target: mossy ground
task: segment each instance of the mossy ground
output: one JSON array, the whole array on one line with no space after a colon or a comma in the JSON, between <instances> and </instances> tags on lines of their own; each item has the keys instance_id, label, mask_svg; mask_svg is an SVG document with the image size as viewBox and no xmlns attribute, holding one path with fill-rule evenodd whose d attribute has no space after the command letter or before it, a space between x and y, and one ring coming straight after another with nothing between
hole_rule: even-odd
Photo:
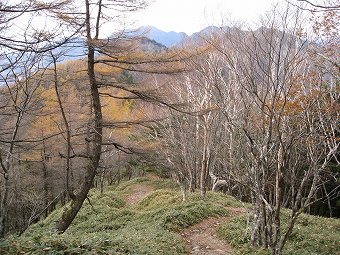
<instances>
[{"instance_id":1,"label":"mossy ground","mask_svg":"<svg viewBox=\"0 0 340 255\"><path fill-rule=\"evenodd\" d=\"M63 234L59 235L54 232L55 223L61 215L63 208L56 210L47 218L32 226L20 237L13 235L9 236L6 240L0 241L0 254L134 254L176 255L187 254L183 240L178 233L181 229L200 222L204 219L214 216L228 216L228 211L225 207L241 207L240 203L234 198L218 193L208 192L206 200L201 201L198 193L190 194L187 202L182 202L180 193L176 184L169 180L152 180L143 177L131 180L114 187L107 187L103 195L93 189L89 196L93 207L86 201L82 209L69 229ZM340 224L339 220L302 215L287 245L286 254L338 254ZM266 251L253 249L248 243L248 237L245 233L245 223L244 216L235 218L219 227L218 231L219 235L234 247L234 252L240 254L267 254ZM153 190L147 197L135 204L126 204L125 199L133 190L134 185L145 185L152 186Z\"/></svg>"},{"instance_id":2,"label":"mossy ground","mask_svg":"<svg viewBox=\"0 0 340 255\"><path fill-rule=\"evenodd\" d=\"M10 236L4 241L0 242L0 254L169 254L186 254L185 245L177 231L183 228L195 224L210 216L224 216L229 213L223 206L239 203L232 198L221 194L215 194L209 193L206 201L200 201L198 193L191 195L189 201L185 203L181 201L181 196L175 184L168 180L150 180L146 178L138 178L123 183L117 187L110 187L102 194L95 190L91 191L89 196L93 209L87 200L71 226L64 234L59 235L54 232L55 221L61 216L62 208L55 211L47 218L32 226L20 237L14 235ZM154 191L148 196L138 203L133 205L126 205L124 199L133 189L133 185L151 185Z\"/></svg>"},{"instance_id":3,"label":"mossy ground","mask_svg":"<svg viewBox=\"0 0 340 255\"><path fill-rule=\"evenodd\" d=\"M295 225L292 235L290 236L284 249L284 255L340 255L340 219L332 219L302 214L299 217ZM271 253L267 250L254 248L249 244L250 234L250 228L247 229L245 216L243 215L232 219L219 227L217 230L219 237L227 241L234 248L235 254L259 254L268 255ZM287 221L290 210L283 210L283 226Z\"/></svg>"}]
</instances>

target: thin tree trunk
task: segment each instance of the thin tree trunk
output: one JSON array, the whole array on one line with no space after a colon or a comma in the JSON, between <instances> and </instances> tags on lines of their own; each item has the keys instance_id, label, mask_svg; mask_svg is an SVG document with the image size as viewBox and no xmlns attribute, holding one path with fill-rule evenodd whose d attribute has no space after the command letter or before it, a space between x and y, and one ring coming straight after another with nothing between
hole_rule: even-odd
<instances>
[{"instance_id":1,"label":"thin tree trunk","mask_svg":"<svg viewBox=\"0 0 340 255\"><path fill-rule=\"evenodd\" d=\"M203 150L201 166L200 181L200 194L202 199L205 199L206 193L206 185L207 167L207 159L208 149L207 151L208 143L208 129L205 123L204 127L203 144Z\"/></svg>"},{"instance_id":2,"label":"thin tree trunk","mask_svg":"<svg viewBox=\"0 0 340 255\"><path fill-rule=\"evenodd\" d=\"M103 194L104 188L105 169L103 169L100 175L100 193Z\"/></svg>"},{"instance_id":3,"label":"thin tree trunk","mask_svg":"<svg viewBox=\"0 0 340 255\"><path fill-rule=\"evenodd\" d=\"M178 184L179 184L182 196L182 200L183 202L187 200L187 188L186 184L185 177L180 175L179 173L178 175Z\"/></svg>"},{"instance_id":4,"label":"thin tree trunk","mask_svg":"<svg viewBox=\"0 0 340 255\"><path fill-rule=\"evenodd\" d=\"M71 166L70 168L71 163L70 159L71 155L71 132L67 118L62 103L58 88L58 77L56 60L55 56L51 53L54 65L54 86L57 97L58 103L62 117L66 131L66 143L67 141L66 147L67 153L65 157L66 157L66 189L68 194L71 199L74 199L75 197L72 186L70 182L70 176Z\"/></svg>"},{"instance_id":5,"label":"thin tree trunk","mask_svg":"<svg viewBox=\"0 0 340 255\"><path fill-rule=\"evenodd\" d=\"M327 199L327 203L329 211L329 217L333 217L331 202L330 197L328 193L324 182L323 181L322 187L323 185L323 189L325 193Z\"/></svg>"},{"instance_id":6,"label":"thin tree trunk","mask_svg":"<svg viewBox=\"0 0 340 255\"><path fill-rule=\"evenodd\" d=\"M273 254L276 254L277 245L280 239L281 229L280 213L281 209L281 177L284 165L284 149L282 144L280 144L280 147L278 153L278 165L276 173L275 190L275 200L274 221L274 233L273 237L272 250Z\"/></svg>"},{"instance_id":7,"label":"thin tree trunk","mask_svg":"<svg viewBox=\"0 0 340 255\"><path fill-rule=\"evenodd\" d=\"M42 168L44 184L44 206L46 207L49 202L48 197L48 171L46 161L46 145L44 140L43 139L42 146L41 156ZM42 127L41 132L41 137L44 137L44 131ZM45 213L45 217L49 216L48 215L48 210L46 210Z\"/></svg>"},{"instance_id":8,"label":"thin tree trunk","mask_svg":"<svg viewBox=\"0 0 340 255\"><path fill-rule=\"evenodd\" d=\"M5 234L7 221L8 207L8 202L9 180L9 174L11 166L11 160L14 148L14 140L16 139L19 129L20 124L23 116L23 112L24 111L20 110L17 113L17 117L15 126L11 136L12 141L8 150L7 153L6 157L5 162L3 162L0 150L0 164L3 172L1 196L0 207L0 238L3 238ZM25 109L29 100L29 97L27 96L21 109Z\"/></svg>"},{"instance_id":9,"label":"thin tree trunk","mask_svg":"<svg viewBox=\"0 0 340 255\"><path fill-rule=\"evenodd\" d=\"M199 136L200 135L199 128L199 118L197 115L196 120L195 137L195 149L196 153L195 154L195 159L194 174L195 188L198 187L199 183L198 184L199 170Z\"/></svg>"},{"instance_id":10,"label":"thin tree trunk","mask_svg":"<svg viewBox=\"0 0 340 255\"><path fill-rule=\"evenodd\" d=\"M89 0L85 0L86 10L86 18L85 22L86 24L88 52L88 75L91 91L91 97L93 101L94 121L94 128L93 137L91 141L92 147L91 154L89 158L89 163L87 167L87 173L84 181L80 191L72 201L69 209L64 212L61 219L57 224L57 231L62 234L70 225L76 216L78 212L82 206L84 201L87 197L89 191L92 186L94 178L95 178L99 164L101 154L102 138L102 118L101 105L99 93L95 76L94 62L95 62L95 53L93 45L93 41L91 36L90 7Z\"/></svg>"},{"instance_id":11,"label":"thin tree trunk","mask_svg":"<svg viewBox=\"0 0 340 255\"><path fill-rule=\"evenodd\" d=\"M1 198L0 217L0 238L3 238L5 234L5 229L7 221L8 202L8 193L9 187L8 172L6 171L5 170L3 174L2 185L2 194Z\"/></svg>"}]
</instances>

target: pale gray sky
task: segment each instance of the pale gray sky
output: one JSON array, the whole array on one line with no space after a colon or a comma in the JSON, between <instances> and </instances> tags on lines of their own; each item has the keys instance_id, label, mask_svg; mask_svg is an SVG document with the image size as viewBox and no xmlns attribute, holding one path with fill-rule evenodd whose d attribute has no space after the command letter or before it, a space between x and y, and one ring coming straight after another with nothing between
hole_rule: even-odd
<instances>
[{"instance_id":1,"label":"pale gray sky","mask_svg":"<svg viewBox=\"0 0 340 255\"><path fill-rule=\"evenodd\" d=\"M139 12L136 16L139 25L152 25L162 30L167 31L185 32L191 34L198 31L207 26L212 24L219 25L221 22L221 17L229 17L234 20L241 20L251 22L255 21L259 15L267 10L269 10L272 4L277 2L277 0L154 0L147 9Z\"/></svg>"},{"instance_id":2,"label":"pale gray sky","mask_svg":"<svg viewBox=\"0 0 340 255\"><path fill-rule=\"evenodd\" d=\"M110 36L114 31L126 26L125 28L131 28L129 24L131 20L135 21L134 27L150 25L154 26L164 31L168 31L185 32L189 35L202 29L210 25L229 25L228 21L233 21L237 20L249 22L256 22L260 15L269 10L274 3L281 2L285 2L285 0L150 0L151 4L145 9L133 14L128 12L126 19L112 23L104 24L101 35L103 37ZM35 27L47 27L51 29L59 24L48 21L50 17L41 16L43 17L35 17L33 23ZM13 27L13 33L17 34L24 33L29 19L28 15L16 21ZM221 23L223 18L226 23Z\"/></svg>"}]
</instances>

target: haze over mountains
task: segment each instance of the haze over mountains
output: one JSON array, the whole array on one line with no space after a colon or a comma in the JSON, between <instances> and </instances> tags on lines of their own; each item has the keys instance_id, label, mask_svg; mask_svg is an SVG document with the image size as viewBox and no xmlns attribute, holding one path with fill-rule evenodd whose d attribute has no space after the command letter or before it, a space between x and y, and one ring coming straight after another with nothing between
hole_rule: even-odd
<instances>
[{"instance_id":1,"label":"haze over mountains","mask_svg":"<svg viewBox=\"0 0 340 255\"><path fill-rule=\"evenodd\" d=\"M162 44L167 47L171 47L180 44L183 40L187 38L188 36L186 33L182 32L176 32L172 31L168 32L163 31L155 27L151 26L146 26L142 28L142 32L145 33L146 37L157 42Z\"/></svg>"},{"instance_id":2,"label":"haze over mountains","mask_svg":"<svg viewBox=\"0 0 340 255\"><path fill-rule=\"evenodd\" d=\"M197 41L200 37L209 35L210 34L214 32L216 32L220 30L221 29L215 26L209 26L200 31L197 32L191 35L190 36L183 32L177 32L173 31L167 32L161 30L153 26L146 26L142 28L142 32L145 33L145 36L150 39L155 41L169 48L169 47L178 46L185 42L192 41Z\"/></svg>"},{"instance_id":3,"label":"haze over mountains","mask_svg":"<svg viewBox=\"0 0 340 255\"><path fill-rule=\"evenodd\" d=\"M238 30L237 28L225 27L209 26L191 35L189 35L184 32L179 32L171 31L167 32L157 28L153 26L144 26L137 31L127 32L126 37L129 38L136 38L135 42L139 49L148 52L153 52L155 53L164 51L168 48L186 46L184 45L198 46L205 42L205 38L208 38L213 35L218 35L224 32L228 32L237 31L241 33L247 33L247 31ZM63 46L61 52L63 52L62 57L58 60L65 60L76 59L81 58L86 56L86 49L84 48L85 42L83 39L76 38L75 40L69 42ZM254 32L259 32L266 28L261 27ZM118 35L112 34L113 38Z\"/></svg>"},{"instance_id":4,"label":"haze over mountains","mask_svg":"<svg viewBox=\"0 0 340 255\"><path fill-rule=\"evenodd\" d=\"M218 30L219 28L212 26L206 28L189 36L184 32L177 32L173 31L167 32L161 30L153 26L145 26L141 27L139 31L127 32L127 37L132 37L141 35L142 38L139 39L140 46L143 50L152 52L158 52L170 47L179 46L187 42L193 42L198 40L200 36L205 35L205 36L214 31ZM63 52L62 57L63 60L78 59L86 56L86 49L84 48L85 42L83 39L76 38L63 46L61 52ZM114 33L112 36L115 37Z\"/></svg>"}]
</instances>

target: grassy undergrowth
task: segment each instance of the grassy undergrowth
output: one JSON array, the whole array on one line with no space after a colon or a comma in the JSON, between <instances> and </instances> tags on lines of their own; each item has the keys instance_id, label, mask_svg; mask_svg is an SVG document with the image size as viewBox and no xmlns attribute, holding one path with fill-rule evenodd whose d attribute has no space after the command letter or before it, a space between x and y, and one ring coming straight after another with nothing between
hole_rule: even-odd
<instances>
[{"instance_id":1,"label":"grassy undergrowth","mask_svg":"<svg viewBox=\"0 0 340 255\"><path fill-rule=\"evenodd\" d=\"M303 214L299 216L293 231L285 247L284 252L285 255L340 255L340 219L331 219ZM234 248L235 254L261 254L266 255L271 253L267 250L261 249L256 249L249 244L250 234L250 230L247 231L245 216L240 216L220 226L217 230L219 237L227 241ZM289 210L284 210L283 213L284 222L287 222Z\"/></svg>"},{"instance_id":2,"label":"grassy undergrowth","mask_svg":"<svg viewBox=\"0 0 340 255\"><path fill-rule=\"evenodd\" d=\"M46 219L32 226L20 237L13 235L0 243L0 254L133 254L187 254L183 241L177 232L181 229L199 222L208 217L215 216L224 216L228 214L224 206L238 206L238 202L232 198L221 194L213 193L208 194L206 201L200 201L198 194L191 195L188 202L182 203L181 196L173 182L166 180L149 180L145 178L139 178L124 183L116 187L110 187L102 194L94 190L89 195L93 208L86 202L72 225L64 234L58 235L53 230L56 221L61 215L63 208L56 210ZM153 185L154 190L151 194L136 205L126 205L124 199L132 191L132 187L137 184Z\"/></svg>"},{"instance_id":3,"label":"grassy undergrowth","mask_svg":"<svg viewBox=\"0 0 340 255\"><path fill-rule=\"evenodd\" d=\"M13 235L0 242L0 254L54 254L115 254L120 255L124 254L139 255L147 254L154 255L182 255L187 254L184 243L178 233L181 229L200 222L206 218L214 216L225 216L229 214L225 207L242 207L234 198L218 193L208 192L206 200L201 201L198 193L190 194L187 202L183 203L177 185L169 180L150 180L146 178L137 178L114 187L108 187L103 195L94 189L89 196L93 207L86 201L77 217L69 229L63 235L58 235L53 231L56 221L60 218L63 208L56 210L47 218L32 226L20 237ZM314 216L302 215L298 221L286 248L285 254L292 255L306 255L314 254L331 255L339 254L338 249L340 242L340 220L323 218ZM266 250L255 249L248 244L249 236L245 233L246 225L244 216L235 218L219 227L218 232L219 236L233 246L235 254L269 254ZM125 199L133 190L133 186L142 184L152 186L154 191L148 196L138 203L133 205L125 205ZM288 215L288 211L284 212Z\"/></svg>"}]
</instances>

